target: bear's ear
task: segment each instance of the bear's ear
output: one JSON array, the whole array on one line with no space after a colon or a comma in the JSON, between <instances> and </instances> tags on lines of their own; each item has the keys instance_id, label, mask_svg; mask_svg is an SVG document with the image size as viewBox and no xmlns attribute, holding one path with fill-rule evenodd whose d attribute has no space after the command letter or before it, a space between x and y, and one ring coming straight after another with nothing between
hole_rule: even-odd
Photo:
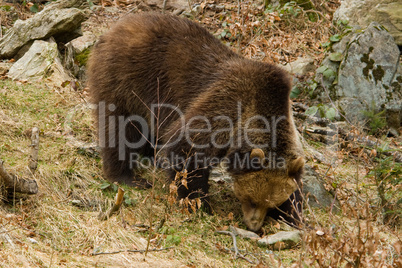
<instances>
[{"instance_id":1,"label":"bear's ear","mask_svg":"<svg viewBox=\"0 0 402 268\"><path fill-rule=\"evenodd\" d=\"M298 158L291 161L288 166L288 175L290 176L294 176L302 170L304 166L305 162L304 158L300 156Z\"/></svg>"},{"instance_id":2,"label":"bear's ear","mask_svg":"<svg viewBox=\"0 0 402 268\"><path fill-rule=\"evenodd\" d=\"M254 148L254 150L253 148L250 154L250 159L257 158L261 161L265 158L265 154L262 149L258 148Z\"/></svg>"}]
</instances>

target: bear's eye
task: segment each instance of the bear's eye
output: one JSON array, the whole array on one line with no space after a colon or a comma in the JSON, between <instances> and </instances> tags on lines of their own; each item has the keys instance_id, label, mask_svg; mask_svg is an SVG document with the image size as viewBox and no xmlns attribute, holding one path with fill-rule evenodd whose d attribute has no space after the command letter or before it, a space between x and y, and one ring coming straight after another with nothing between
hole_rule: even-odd
<instances>
[{"instance_id":1,"label":"bear's eye","mask_svg":"<svg viewBox=\"0 0 402 268\"><path fill-rule=\"evenodd\" d=\"M258 206L253 202L250 202L250 206L253 210L254 209Z\"/></svg>"}]
</instances>

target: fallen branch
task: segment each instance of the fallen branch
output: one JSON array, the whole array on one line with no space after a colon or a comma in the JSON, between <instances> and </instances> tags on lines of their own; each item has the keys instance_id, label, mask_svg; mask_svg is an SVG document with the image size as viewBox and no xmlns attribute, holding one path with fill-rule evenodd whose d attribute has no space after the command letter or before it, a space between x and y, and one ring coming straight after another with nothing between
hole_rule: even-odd
<instances>
[{"instance_id":1,"label":"fallen branch","mask_svg":"<svg viewBox=\"0 0 402 268\"><path fill-rule=\"evenodd\" d=\"M309 106L303 103L298 102L294 102L293 101L292 106L294 109L299 109L303 111L306 111L309 107Z\"/></svg>"},{"instance_id":2,"label":"fallen branch","mask_svg":"<svg viewBox=\"0 0 402 268\"><path fill-rule=\"evenodd\" d=\"M373 149L382 148L382 154L386 155L387 156L393 156L396 162L402 163L402 154L400 153L400 149L392 147L382 141L378 139L372 140L367 136L350 134L351 133L346 133L343 129L339 129L339 132L342 138L348 141L355 142L359 143L362 146L369 147Z\"/></svg>"},{"instance_id":3,"label":"fallen branch","mask_svg":"<svg viewBox=\"0 0 402 268\"><path fill-rule=\"evenodd\" d=\"M243 255L239 253L239 251L237 247L236 235L232 232L228 231L216 231L216 233L225 234L230 235L231 236L233 240L233 244L234 252L235 253L234 256L235 259L239 257L247 261L248 262L253 264L254 262L250 260Z\"/></svg>"},{"instance_id":4,"label":"fallen branch","mask_svg":"<svg viewBox=\"0 0 402 268\"><path fill-rule=\"evenodd\" d=\"M402 154L400 153L398 148L394 148L390 146L384 142L378 139L372 139L368 136L352 134L347 132L340 128L334 129L329 129L315 128L311 127L306 129L306 132L310 134L318 134L326 136L332 136L339 135L339 137L346 141L356 143L360 146L368 147L372 149L382 148L382 153L387 156L393 156L396 162L402 163Z\"/></svg>"},{"instance_id":5,"label":"fallen branch","mask_svg":"<svg viewBox=\"0 0 402 268\"><path fill-rule=\"evenodd\" d=\"M111 252L104 252L92 253L92 256L100 255L111 254L116 254L124 252L137 253L145 253L146 251L150 252L151 251L155 252L160 251L171 249L174 247L166 247L168 248L155 249L157 248L145 250L122 250Z\"/></svg>"},{"instance_id":6,"label":"fallen branch","mask_svg":"<svg viewBox=\"0 0 402 268\"><path fill-rule=\"evenodd\" d=\"M38 162L39 141L39 130L36 126L32 129L32 133L31 138L32 142L31 147L32 145L31 155L29 161L29 165L28 165L32 173L32 174L36 171Z\"/></svg>"},{"instance_id":7,"label":"fallen branch","mask_svg":"<svg viewBox=\"0 0 402 268\"><path fill-rule=\"evenodd\" d=\"M300 118L321 126L329 127L330 129L313 128L311 127L305 130L311 134L318 134L322 135L329 136L339 135L339 137L347 141L353 142L358 144L361 146L369 147L373 149L382 148L383 154L387 156L393 156L396 162L402 163L402 155L399 148L395 148L390 146L384 142L378 139L370 139L369 136L359 135L353 134L346 131L329 120L325 118L319 118L307 115L303 113L298 113L294 113L295 117Z\"/></svg>"},{"instance_id":8,"label":"fallen branch","mask_svg":"<svg viewBox=\"0 0 402 268\"><path fill-rule=\"evenodd\" d=\"M119 187L118 189L118 193L116 195L116 200L114 205L105 213L101 212L98 216L98 219L101 220L106 220L108 219L119 210L123 201L124 194L124 190L123 189Z\"/></svg>"},{"instance_id":9,"label":"fallen branch","mask_svg":"<svg viewBox=\"0 0 402 268\"><path fill-rule=\"evenodd\" d=\"M4 167L4 163L1 159L0 162L0 179L2 179L7 189L12 189L16 192L22 193L25 194L34 194L38 193L38 188L37 184L35 180L31 180L19 178L13 174L9 174L5 168Z\"/></svg>"},{"instance_id":10,"label":"fallen branch","mask_svg":"<svg viewBox=\"0 0 402 268\"><path fill-rule=\"evenodd\" d=\"M312 116L306 114L301 112L294 112L293 115L298 118L305 120L306 120L309 122L322 126L328 126L330 127L335 126L329 119L325 118L319 118Z\"/></svg>"}]
</instances>

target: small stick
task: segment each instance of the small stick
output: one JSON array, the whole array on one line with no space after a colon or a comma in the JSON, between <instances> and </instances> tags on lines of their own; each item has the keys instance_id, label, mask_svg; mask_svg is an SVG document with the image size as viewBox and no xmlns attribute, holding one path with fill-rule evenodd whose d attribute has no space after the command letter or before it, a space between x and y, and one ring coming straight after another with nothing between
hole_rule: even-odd
<instances>
[{"instance_id":1,"label":"small stick","mask_svg":"<svg viewBox=\"0 0 402 268\"><path fill-rule=\"evenodd\" d=\"M31 147L32 145L31 155L29 161L29 165L28 165L32 173L32 174L36 171L38 162L38 158L39 142L39 130L36 126L32 129L32 133L31 138L32 142Z\"/></svg>"},{"instance_id":2,"label":"small stick","mask_svg":"<svg viewBox=\"0 0 402 268\"><path fill-rule=\"evenodd\" d=\"M292 105L293 107L298 108L304 111L306 111L309 107L309 106L300 102L293 102Z\"/></svg>"},{"instance_id":3,"label":"small stick","mask_svg":"<svg viewBox=\"0 0 402 268\"><path fill-rule=\"evenodd\" d=\"M1 159L0 161L0 178L4 181L6 188L10 189L14 189L16 193L17 192L25 194L34 194L38 193L38 188L37 184L35 180L29 180L21 179L14 175L9 174L4 167L3 163L4 163Z\"/></svg>"},{"instance_id":4,"label":"small stick","mask_svg":"<svg viewBox=\"0 0 402 268\"><path fill-rule=\"evenodd\" d=\"M147 251L151 251L155 252L160 251L171 249L174 247L168 247L166 248L162 248L158 249L154 248L155 249L141 250L133 250L127 249L129 250L122 250L111 252L103 252L93 253L91 254L92 256L108 254L116 254L124 252L139 253L145 253Z\"/></svg>"},{"instance_id":5,"label":"small stick","mask_svg":"<svg viewBox=\"0 0 402 268\"><path fill-rule=\"evenodd\" d=\"M250 260L243 255L239 253L237 246L236 236L233 232L227 231L216 231L216 233L225 234L230 235L231 236L233 240L233 244L234 252L235 253L234 256L235 259L238 258L238 257L243 259L250 263L254 263L254 262Z\"/></svg>"},{"instance_id":6,"label":"small stick","mask_svg":"<svg viewBox=\"0 0 402 268\"><path fill-rule=\"evenodd\" d=\"M98 219L101 220L106 220L109 218L119 210L123 201L124 194L124 190L123 189L119 187L118 189L118 193L116 195L116 200L114 205L105 213L101 212L98 216Z\"/></svg>"}]
</instances>

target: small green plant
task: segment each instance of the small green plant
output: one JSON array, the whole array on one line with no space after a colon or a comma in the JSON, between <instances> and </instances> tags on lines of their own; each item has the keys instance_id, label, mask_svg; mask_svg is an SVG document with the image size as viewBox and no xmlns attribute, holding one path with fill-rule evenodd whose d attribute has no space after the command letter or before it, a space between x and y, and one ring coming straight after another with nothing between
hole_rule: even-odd
<instances>
[{"instance_id":1,"label":"small green plant","mask_svg":"<svg viewBox=\"0 0 402 268\"><path fill-rule=\"evenodd\" d=\"M332 82L336 80L337 76L337 72L331 68L327 66L324 65L320 67L315 71L319 74L322 74L327 80L332 81Z\"/></svg>"},{"instance_id":2,"label":"small green plant","mask_svg":"<svg viewBox=\"0 0 402 268\"><path fill-rule=\"evenodd\" d=\"M29 9L32 13L36 13L39 12L39 7L38 3L35 3L31 5ZM29 0L28 1L24 0L22 3L22 6L27 6L28 4L28 3L32 2L30 3L34 2Z\"/></svg>"},{"instance_id":3,"label":"small green plant","mask_svg":"<svg viewBox=\"0 0 402 268\"><path fill-rule=\"evenodd\" d=\"M182 242L182 238L181 236L177 234L177 230L175 228L171 227L164 226L161 230L160 233L164 235L166 235L165 241L167 245L173 245L177 246L178 245Z\"/></svg>"},{"instance_id":4,"label":"small green plant","mask_svg":"<svg viewBox=\"0 0 402 268\"><path fill-rule=\"evenodd\" d=\"M297 98L300 95L301 91L299 86L297 85L295 85L292 89L290 94L290 98L293 99Z\"/></svg>"},{"instance_id":5,"label":"small green plant","mask_svg":"<svg viewBox=\"0 0 402 268\"><path fill-rule=\"evenodd\" d=\"M302 9L298 6L296 2L292 1L290 1L285 4L281 10L280 8L279 14L284 15L286 13L291 15L295 17L297 17L301 12L302 14Z\"/></svg>"},{"instance_id":6,"label":"small green plant","mask_svg":"<svg viewBox=\"0 0 402 268\"><path fill-rule=\"evenodd\" d=\"M307 82L297 82L292 89L290 94L290 98L293 99L298 98L301 94L302 96L307 95L312 99L316 97L315 90L317 88L317 84L316 82L312 80L308 80Z\"/></svg>"},{"instance_id":7,"label":"small green plant","mask_svg":"<svg viewBox=\"0 0 402 268\"><path fill-rule=\"evenodd\" d=\"M367 118L369 130L369 133L372 134L372 135L377 133L387 125L386 119L384 113L385 113L385 109L384 111L376 112L375 109L370 109L372 110L362 112L365 117Z\"/></svg>"},{"instance_id":8,"label":"small green plant","mask_svg":"<svg viewBox=\"0 0 402 268\"><path fill-rule=\"evenodd\" d=\"M75 60L77 61L80 66L85 66L89 57L90 53L90 49L88 48L84 50L81 53L76 55Z\"/></svg>"},{"instance_id":9,"label":"small green plant","mask_svg":"<svg viewBox=\"0 0 402 268\"><path fill-rule=\"evenodd\" d=\"M332 107L330 107L324 104L320 104L316 106L312 106L307 109L305 113L310 116L317 116L317 115L322 118L326 118L330 120L334 120L336 118L337 114L336 109Z\"/></svg>"},{"instance_id":10,"label":"small green plant","mask_svg":"<svg viewBox=\"0 0 402 268\"><path fill-rule=\"evenodd\" d=\"M105 190L110 189L115 193L116 193L118 189L118 185L108 182L104 182L98 187L102 190Z\"/></svg>"},{"instance_id":11,"label":"small green plant","mask_svg":"<svg viewBox=\"0 0 402 268\"><path fill-rule=\"evenodd\" d=\"M370 176L374 177L376 185L376 189L378 194L379 200L379 206L383 212L383 219L384 223L394 223L401 219L402 213L402 192L400 191L400 187L402 183L402 163L396 162L393 156L385 156L383 153L387 151L377 148L378 153L375 159L376 163L374 167L369 173Z\"/></svg>"},{"instance_id":12,"label":"small green plant","mask_svg":"<svg viewBox=\"0 0 402 268\"><path fill-rule=\"evenodd\" d=\"M8 12L12 10L12 7L8 5L2 5L4 6L0 6L0 11L3 11Z\"/></svg>"}]
</instances>

